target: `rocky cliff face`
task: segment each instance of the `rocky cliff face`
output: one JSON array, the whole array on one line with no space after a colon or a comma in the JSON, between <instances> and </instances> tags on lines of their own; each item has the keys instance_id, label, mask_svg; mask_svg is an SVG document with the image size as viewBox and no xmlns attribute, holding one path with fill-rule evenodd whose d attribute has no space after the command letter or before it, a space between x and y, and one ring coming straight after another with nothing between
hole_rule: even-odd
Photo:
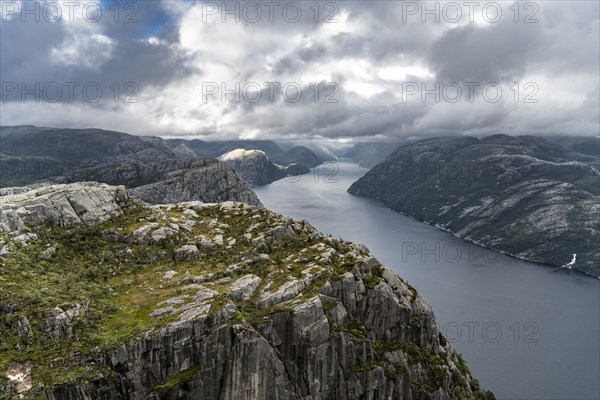
<instances>
[{"instance_id":1,"label":"rocky cliff face","mask_svg":"<svg viewBox=\"0 0 600 400\"><path fill-rule=\"evenodd\" d=\"M324 236L304 221L295 221L243 203L204 204L197 202L150 206L130 197L124 188L90 182L45 187L0 197L0 239L8 251L0 269L0 398L99 399L464 399L493 397L482 393L461 358L438 332L432 310L409 284L384 267L362 246Z\"/></svg>"},{"instance_id":2,"label":"rocky cliff face","mask_svg":"<svg viewBox=\"0 0 600 400\"><path fill-rule=\"evenodd\" d=\"M147 202L155 204L188 201L199 201L212 203L227 201L235 201L255 205L261 204L257 196L239 176L227 165L212 159L186 158L188 159L170 159L154 163L145 163L134 161L112 164L104 167L78 170L69 175L53 180L54 183L68 183L86 181L94 181L106 183L113 185L125 185L135 197Z\"/></svg>"},{"instance_id":3,"label":"rocky cliff face","mask_svg":"<svg viewBox=\"0 0 600 400\"><path fill-rule=\"evenodd\" d=\"M600 172L587 162L573 161L585 157L541 138L496 135L481 139L469 137L426 140L400 147L385 161L375 167L348 189L350 193L379 199L392 208L485 246L525 259L559 266L570 262L573 253L578 254L574 268L600 277L600 249L597 244L600 240Z\"/></svg>"}]
</instances>

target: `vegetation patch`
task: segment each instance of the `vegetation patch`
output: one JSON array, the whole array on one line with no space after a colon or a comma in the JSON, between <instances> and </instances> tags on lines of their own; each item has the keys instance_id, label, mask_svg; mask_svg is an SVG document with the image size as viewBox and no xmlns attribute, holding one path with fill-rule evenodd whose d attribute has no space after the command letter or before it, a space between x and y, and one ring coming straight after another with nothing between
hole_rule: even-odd
<instances>
[{"instance_id":1,"label":"vegetation patch","mask_svg":"<svg viewBox=\"0 0 600 400\"><path fill-rule=\"evenodd\" d=\"M194 375L198 372L200 368L198 365L195 365L183 371L182 371L175 375L169 377L163 384L155 386L153 389L154 392L162 392L170 390L179 385L187 381Z\"/></svg>"}]
</instances>

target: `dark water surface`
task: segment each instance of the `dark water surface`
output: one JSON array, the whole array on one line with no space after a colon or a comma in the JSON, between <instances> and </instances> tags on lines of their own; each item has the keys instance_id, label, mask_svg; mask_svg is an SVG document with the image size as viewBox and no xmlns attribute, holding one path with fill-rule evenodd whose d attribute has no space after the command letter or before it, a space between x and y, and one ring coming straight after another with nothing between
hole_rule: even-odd
<instances>
[{"instance_id":1,"label":"dark water surface","mask_svg":"<svg viewBox=\"0 0 600 400\"><path fill-rule=\"evenodd\" d=\"M354 163L339 162L335 165L321 166L310 174L295 178L295 182L283 180L256 189L259 199L271 210L298 219L306 219L322 232L366 245L378 259L412 284L433 307L439 327L456 349L461 352L483 387L493 391L499 399L600 399L600 280L577 273L521 261L477 246L381 206L378 202L348 194L346 189L367 171Z\"/></svg>"}]
</instances>

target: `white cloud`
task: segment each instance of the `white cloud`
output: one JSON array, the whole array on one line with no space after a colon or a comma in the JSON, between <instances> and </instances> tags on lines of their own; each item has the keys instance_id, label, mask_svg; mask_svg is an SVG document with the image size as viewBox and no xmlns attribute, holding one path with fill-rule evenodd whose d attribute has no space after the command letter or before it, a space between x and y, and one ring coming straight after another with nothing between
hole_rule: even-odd
<instances>
[{"instance_id":1,"label":"white cloud","mask_svg":"<svg viewBox=\"0 0 600 400\"><path fill-rule=\"evenodd\" d=\"M535 24L515 24L506 4L502 23L488 24L478 12L473 24L464 19L459 23L422 23L419 17L402 23L401 3L385 1L339 3L338 23L316 24L310 19L294 23L283 21L251 23L221 22L218 17L203 21L202 3L164 0L147 4L153 9L139 12L140 25L114 25L108 21L92 24L78 17L74 23L61 22L57 28L41 24L18 24L12 20L3 25L1 72L13 80L40 80L44 77L68 76L69 80L104 79L107 83L140 80L139 103L45 104L10 102L3 104L3 124L26 123L61 126L91 126L147 134L195 134L211 138L321 137L342 138L421 135L452 133L598 133L599 115L594 109L594 94L598 95L599 23L597 4L542 3ZM339 83L338 103L328 104L306 100L291 104L282 100L280 93L274 102L222 102L219 94L204 101L203 92L206 83L224 84L230 89L253 81L261 85L269 81L298 83L303 88L312 83L327 81ZM438 78L441 82L473 78L480 81L499 80L505 91L501 103L480 101L436 104L417 100L408 104L401 102L401 83L408 81L426 82L430 87ZM507 88L513 81L538 83L540 104L513 103ZM166 12L170 24L158 27L143 17ZM29 43L36 34L41 38L40 47L23 46L19 40Z\"/></svg>"},{"instance_id":2,"label":"white cloud","mask_svg":"<svg viewBox=\"0 0 600 400\"><path fill-rule=\"evenodd\" d=\"M51 50L52 61L68 65L75 65L84 66L90 68L99 69L103 63L112 57L113 43L111 39L104 35L95 33L90 35L76 35L66 40L58 47Z\"/></svg>"}]
</instances>

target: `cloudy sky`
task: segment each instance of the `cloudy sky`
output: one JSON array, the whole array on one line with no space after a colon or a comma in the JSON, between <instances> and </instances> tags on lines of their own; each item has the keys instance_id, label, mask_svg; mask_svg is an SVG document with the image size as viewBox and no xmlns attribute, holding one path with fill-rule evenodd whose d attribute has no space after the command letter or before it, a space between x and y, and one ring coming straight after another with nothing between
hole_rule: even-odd
<instances>
[{"instance_id":1,"label":"cloudy sky","mask_svg":"<svg viewBox=\"0 0 600 400\"><path fill-rule=\"evenodd\" d=\"M200 2L159 0L131 2L48 1L28 4L26 11L20 2L2 1L0 45L2 96L0 123L4 125L28 124L63 127L96 127L134 133L209 139L250 138L365 140L371 138L423 137L450 134L598 134L600 125L599 84L599 3L595 1L565 2L479 2L471 6L461 2L407 2L393 1L319 2Z\"/></svg>"}]
</instances>

